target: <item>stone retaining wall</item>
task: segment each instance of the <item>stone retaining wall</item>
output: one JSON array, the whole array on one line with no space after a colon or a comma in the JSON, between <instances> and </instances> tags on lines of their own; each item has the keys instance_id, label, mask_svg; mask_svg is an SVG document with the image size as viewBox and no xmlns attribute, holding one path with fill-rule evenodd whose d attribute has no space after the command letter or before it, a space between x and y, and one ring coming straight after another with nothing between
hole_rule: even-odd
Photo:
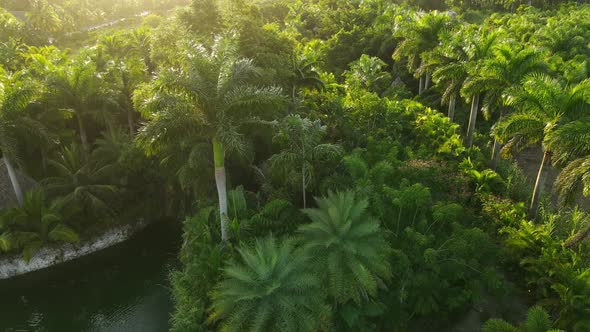
<instances>
[{"instance_id":1,"label":"stone retaining wall","mask_svg":"<svg viewBox=\"0 0 590 332\"><path fill-rule=\"evenodd\" d=\"M65 244L60 247L49 247L40 249L31 259L28 263L23 259L22 255L12 255L5 257L0 256L0 280L6 279L21 275L46 268L78 258L102 250L119 243L123 242L145 228L150 223L146 221L140 221L134 224L122 226L108 230L102 234L90 240L77 244Z\"/></svg>"}]
</instances>

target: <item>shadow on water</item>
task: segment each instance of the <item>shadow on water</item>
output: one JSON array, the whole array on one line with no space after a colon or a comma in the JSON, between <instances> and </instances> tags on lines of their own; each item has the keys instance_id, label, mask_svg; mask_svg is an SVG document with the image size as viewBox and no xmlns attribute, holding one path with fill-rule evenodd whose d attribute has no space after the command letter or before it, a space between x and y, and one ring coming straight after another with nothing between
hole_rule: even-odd
<instances>
[{"instance_id":1,"label":"shadow on water","mask_svg":"<svg viewBox=\"0 0 590 332\"><path fill-rule=\"evenodd\" d=\"M177 266L177 255L180 244L180 227L174 222L160 222L150 226L130 240L105 250L65 264L10 280L0 282L0 331L5 332L45 331L50 332L114 331L129 332L154 332L167 331L169 326L168 321L172 307L168 279L169 271Z\"/></svg>"}]
</instances>

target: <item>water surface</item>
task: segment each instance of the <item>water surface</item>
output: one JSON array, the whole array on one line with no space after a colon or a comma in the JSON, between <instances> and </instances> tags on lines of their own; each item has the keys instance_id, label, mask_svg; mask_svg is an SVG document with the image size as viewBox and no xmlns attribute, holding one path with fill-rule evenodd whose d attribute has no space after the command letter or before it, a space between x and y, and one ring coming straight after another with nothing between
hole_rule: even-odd
<instances>
[{"instance_id":1,"label":"water surface","mask_svg":"<svg viewBox=\"0 0 590 332\"><path fill-rule=\"evenodd\" d=\"M150 226L130 240L100 252L51 268L6 281L0 281L0 332L18 332L39 331L48 332L82 332L86 331L109 332L156 332L167 331L169 326L168 321L172 307L168 279L168 272L177 266L176 259L180 242L180 230L170 222L161 222Z\"/></svg>"}]
</instances>

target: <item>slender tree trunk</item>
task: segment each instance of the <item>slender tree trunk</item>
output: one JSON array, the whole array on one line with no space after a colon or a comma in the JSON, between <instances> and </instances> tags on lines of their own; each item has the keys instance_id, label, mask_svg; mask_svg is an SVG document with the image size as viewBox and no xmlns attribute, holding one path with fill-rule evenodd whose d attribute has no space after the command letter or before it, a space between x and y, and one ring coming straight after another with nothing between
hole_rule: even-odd
<instances>
[{"instance_id":1,"label":"slender tree trunk","mask_svg":"<svg viewBox=\"0 0 590 332\"><path fill-rule=\"evenodd\" d=\"M502 145L496 140L498 139L494 139L492 155L491 161L490 168L495 171L497 168L498 163L500 158L500 151L502 147Z\"/></svg>"},{"instance_id":2,"label":"slender tree trunk","mask_svg":"<svg viewBox=\"0 0 590 332\"><path fill-rule=\"evenodd\" d=\"M303 205L304 210L306 207L306 185L305 166L305 162L303 162L302 167L302 187Z\"/></svg>"},{"instance_id":3,"label":"slender tree trunk","mask_svg":"<svg viewBox=\"0 0 590 332\"><path fill-rule=\"evenodd\" d=\"M430 87L431 79L431 75L430 73L426 73L425 76L425 78L424 91L428 90Z\"/></svg>"},{"instance_id":4,"label":"slender tree trunk","mask_svg":"<svg viewBox=\"0 0 590 332\"><path fill-rule=\"evenodd\" d=\"M133 112L131 108L128 108L127 111L127 118L129 130L131 136L132 138L135 133L135 126L133 116Z\"/></svg>"},{"instance_id":5,"label":"slender tree trunk","mask_svg":"<svg viewBox=\"0 0 590 332\"><path fill-rule=\"evenodd\" d=\"M535 219L537 215L539 204L541 194L543 190L546 178L546 166L549 161L550 157L549 152L545 151L540 165L532 196L530 207L529 215L531 219Z\"/></svg>"},{"instance_id":6,"label":"slender tree trunk","mask_svg":"<svg viewBox=\"0 0 590 332\"><path fill-rule=\"evenodd\" d=\"M213 152L214 156L215 178L218 195L219 207L220 215L221 235L224 242L228 240L228 212L227 199L226 174L224 164L225 151L223 144L216 139L213 139Z\"/></svg>"},{"instance_id":7,"label":"slender tree trunk","mask_svg":"<svg viewBox=\"0 0 590 332\"><path fill-rule=\"evenodd\" d=\"M448 112L448 116L450 120L451 121L455 120L454 119L456 104L456 96L454 93L450 98Z\"/></svg>"},{"instance_id":8,"label":"slender tree trunk","mask_svg":"<svg viewBox=\"0 0 590 332\"><path fill-rule=\"evenodd\" d=\"M478 113L479 103L479 94L477 94L473 96L470 114L468 129L466 141L467 145L467 147L472 147L473 143L475 128Z\"/></svg>"},{"instance_id":9,"label":"slender tree trunk","mask_svg":"<svg viewBox=\"0 0 590 332\"><path fill-rule=\"evenodd\" d=\"M11 161L5 155L4 158L4 162L6 166L8 173L17 201L20 207L22 205L24 201L24 197L23 192L21 187L15 170L13 166Z\"/></svg>"},{"instance_id":10,"label":"slender tree trunk","mask_svg":"<svg viewBox=\"0 0 590 332\"><path fill-rule=\"evenodd\" d=\"M293 102L295 102L297 95L297 86L294 84L292 88L292 98Z\"/></svg>"},{"instance_id":11,"label":"slender tree trunk","mask_svg":"<svg viewBox=\"0 0 590 332\"><path fill-rule=\"evenodd\" d=\"M82 118L80 114L76 114L76 119L77 117L78 124L82 146L85 152L88 152L89 150L87 135L85 127Z\"/></svg>"},{"instance_id":12,"label":"slender tree trunk","mask_svg":"<svg viewBox=\"0 0 590 332\"><path fill-rule=\"evenodd\" d=\"M423 93L424 89L425 81L423 76L420 76L419 81L419 95L421 95Z\"/></svg>"},{"instance_id":13,"label":"slender tree trunk","mask_svg":"<svg viewBox=\"0 0 590 332\"><path fill-rule=\"evenodd\" d=\"M497 139L494 139L492 155L490 168L495 171L497 168L498 163L500 159L500 151L502 147L502 146L498 141ZM499 121L504 117L505 113L505 109L501 106L500 116L498 121Z\"/></svg>"}]
</instances>

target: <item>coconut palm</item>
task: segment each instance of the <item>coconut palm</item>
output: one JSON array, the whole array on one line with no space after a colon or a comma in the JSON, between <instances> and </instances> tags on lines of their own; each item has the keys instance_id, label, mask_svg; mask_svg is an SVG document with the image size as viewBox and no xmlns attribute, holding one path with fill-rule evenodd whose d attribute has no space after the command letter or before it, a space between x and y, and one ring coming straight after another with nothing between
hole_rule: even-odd
<instances>
[{"instance_id":1,"label":"coconut palm","mask_svg":"<svg viewBox=\"0 0 590 332\"><path fill-rule=\"evenodd\" d=\"M264 115L266 107L280 103L283 99L280 89L275 87L259 87L252 84L261 73L250 59L240 59L237 54L235 42L227 38L219 38L210 52L199 45L188 49L181 68L172 68L162 71L156 81L149 86L145 86L136 93L135 105L149 121L139 134L138 140L151 154L182 144L201 148L205 142L211 144L213 151L213 160L220 212L222 238L225 242L229 237L227 226L227 197L225 163L226 153L244 153L246 149L246 140L239 128L245 124L258 119L256 115Z\"/></svg>"},{"instance_id":2,"label":"coconut palm","mask_svg":"<svg viewBox=\"0 0 590 332\"><path fill-rule=\"evenodd\" d=\"M449 28L450 18L446 13L441 13L437 11L433 11L426 14L416 14L416 18L402 24L400 28L396 31L395 35L404 40L397 46L392 57L396 60L406 59L409 71L413 73L417 71L422 62L422 58L425 53L435 48L439 43L439 35L445 30ZM429 72L424 75L420 75L419 82L419 94L429 88L431 76Z\"/></svg>"},{"instance_id":3,"label":"coconut palm","mask_svg":"<svg viewBox=\"0 0 590 332\"><path fill-rule=\"evenodd\" d=\"M584 115L590 108L588 101L588 94L590 87L590 80L585 81L573 87L564 88L558 80L544 75L531 75L519 89L512 89L511 94L506 100L507 105L514 107L519 111L506 117L498 122L493 129L493 135L501 144L505 144L501 152L510 154L514 150L518 151L528 146L542 143L544 153L539 168L530 205L530 216L535 218L540 198L545 183L546 167L550 161L551 150L547 138L552 136L557 129L576 118Z\"/></svg>"},{"instance_id":4,"label":"coconut palm","mask_svg":"<svg viewBox=\"0 0 590 332\"><path fill-rule=\"evenodd\" d=\"M378 286L382 280L390 279L392 273L389 258L392 249L385 240L378 221L369 215L367 209L369 200L357 198L354 192L344 192L334 193L330 192L326 197L316 199L319 208L303 210L312 219L311 223L300 227L299 231L302 238L302 247L305 253L312 258L319 275L324 276L324 280L328 294L339 303L345 303L350 300L359 303L363 300L377 295Z\"/></svg>"},{"instance_id":5,"label":"coconut palm","mask_svg":"<svg viewBox=\"0 0 590 332\"><path fill-rule=\"evenodd\" d=\"M289 240L277 242L273 237L255 241L254 246L239 249L240 261L229 264L224 270L224 279L217 285L212 293L212 304L209 318L211 322L221 321L220 331L320 331L321 317L326 312L319 279L307 270L307 261L306 256L294 251L293 242Z\"/></svg>"},{"instance_id":6,"label":"coconut palm","mask_svg":"<svg viewBox=\"0 0 590 332\"><path fill-rule=\"evenodd\" d=\"M327 143L321 144L326 132L326 129L319 120L313 121L306 118L302 118L298 115L290 115L285 118L281 124L280 129L275 138L284 148L281 152L274 155L269 158L268 162L271 172L281 174L282 179L296 178L300 179L304 209L307 207L307 203L306 194L309 184L315 180L315 170L318 163L328 159L332 159L341 154L341 150L339 146Z\"/></svg>"},{"instance_id":7,"label":"coconut palm","mask_svg":"<svg viewBox=\"0 0 590 332\"><path fill-rule=\"evenodd\" d=\"M41 140L47 140L49 135L42 123L37 121L28 115L28 110L35 101L35 96L37 95L38 87L21 73L10 75L0 68L0 151L3 157L15 195L19 204L23 203L24 197L23 192L16 173L15 164L20 164L19 151L19 138L23 138L29 136L34 136Z\"/></svg>"}]
</instances>

